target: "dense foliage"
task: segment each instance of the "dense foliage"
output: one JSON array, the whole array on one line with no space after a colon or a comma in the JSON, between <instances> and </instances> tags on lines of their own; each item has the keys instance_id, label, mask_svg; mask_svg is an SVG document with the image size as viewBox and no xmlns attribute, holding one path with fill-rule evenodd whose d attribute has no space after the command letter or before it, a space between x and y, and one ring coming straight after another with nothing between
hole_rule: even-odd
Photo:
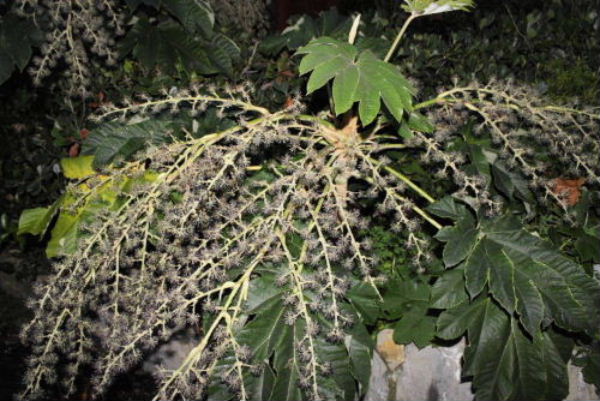
<instances>
[{"instance_id":1,"label":"dense foliage","mask_svg":"<svg viewBox=\"0 0 600 401\"><path fill-rule=\"evenodd\" d=\"M579 363L588 381L599 385L596 369L600 334L600 286L592 267L600 262L600 216L599 109L584 102L594 97L587 60L578 60L582 85L591 90L571 105L547 103L544 92L563 100L565 79L534 87L518 83L519 73L482 74L483 85L463 69L442 67L461 55L430 54L422 44L446 40L457 45L468 43L468 36L425 34L407 42L412 25L474 6L469 0L414 0L395 5L400 26L374 12L347 18L334 11L295 20L287 31L246 48L235 43L233 32L245 32L247 39L262 29L264 2L248 2L254 21L231 28L239 6L235 1L222 2L213 12L211 2L168 0L84 2L19 0L12 6L24 19L6 15L32 41L16 54L12 37L3 32L0 50L12 56L2 59L0 71L23 70L33 52L32 83L43 85L48 76L61 76L52 93L62 95L53 107L63 116L82 108L85 127L73 125L79 136L65 142L64 127L55 124L56 142L68 146L70 157L60 160L60 171L72 183L53 204L23 211L16 233L48 237L46 254L55 259L49 279L37 285L30 304L34 315L20 335L31 350L21 398L33 400L52 390L68 397L86 387L95 395L104 394L119 374L132 371L148 353L180 331L192 327L198 342L177 369L160 371L153 399L262 399L266 400L357 399L368 391L374 332L385 325L394 328L396 342L422 347L467 337L462 376L471 379L477 400L562 399L568 394L567 362ZM110 67L116 62L123 63L122 72ZM475 21L484 29L492 22Z\"/></svg>"}]
</instances>

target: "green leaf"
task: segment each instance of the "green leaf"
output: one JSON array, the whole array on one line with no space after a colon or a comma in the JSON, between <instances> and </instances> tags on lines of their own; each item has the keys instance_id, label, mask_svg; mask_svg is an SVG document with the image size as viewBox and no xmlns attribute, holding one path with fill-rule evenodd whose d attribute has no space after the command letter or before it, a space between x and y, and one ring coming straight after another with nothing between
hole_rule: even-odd
<instances>
[{"instance_id":1,"label":"green leaf","mask_svg":"<svg viewBox=\"0 0 600 401\"><path fill-rule=\"evenodd\" d=\"M600 234L590 235L584 232L576 237L576 241L574 245L582 261L592 261L595 263L600 263Z\"/></svg>"},{"instance_id":2,"label":"green leaf","mask_svg":"<svg viewBox=\"0 0 600 401\"><path fill-rule=\"evenodd\" d=\"M280 335L282 339L274 358L274 367L277 374L274 383L273 391L270 396L269 400L273 401L288 400L301 400L303 399L298 382L301 376L301 365L299 351L296 346L301 342L305 329L303 321L299 320L294 325L284 325Z\"/></svg>"},{"instance_id":3,"label":"green leaf","mask_svg":"<svg viewBox=\"0 0 600 401\"><path fill-rule=\"evenodd\" d=\"M356 322L345 338L345 342L350 360L351 371L354 376L362 386L362 392L366 392L369 384L371 373L371 366L372 352L374 345L372 340L363 324Z\"/></svg>"},{"instance_id":4,"label":"green leaf","mask_svg":"<svg viewBox=\"0 0 600 401\"><path fill-rule=\"evenodd\" d=\"M201 0L163 0L162 5L179 20L184 27L191 33L199 31L208 36L212 35L215 19L214 13L208 2Z\"/></svg>"},{"instance_id":5,"label":"green leaf","mask_svg":"<svg viewBox=\"0 0 600 401\"><path fill-rule=\"evenodd\" d=\"M208 52L208 58L216 67L220 71L226 73L229 77L233 77L234 71L233 69L234 63L240 60L241 51L237 44L230 38L222 34L215 34L212 38Z\"/></svg>"},{"instance_id":6,"label":"green leaf","mask_svg":"<svg viewBox=\"0 0 600 401\"><path fill-rule=\"evenodd\" d=\"M170 141L174 130L174 123L164 120L156 119L152 119L133 124L127 124L116 122L108 122L93 130L87 139L83 144L82 153L94 156L94 167L101 167L110 164L116 159L122 159L126 160L138 151L150 145L159 145Z\"/></svg>"},{"instance_id":7,"label":"green leaf","mask_svg":"<svg viewBox=\"0 0 600 401\"><path fill-rule=\"evenodd\" d=\"M275 375L273 371L268 364L263 364L259 376L247 375L245 378L246 385L249 389L251 401L262 401L268 399L272 390L275 377Z\"/></svg>"},{"instance_id":8,"label":"green leaf","mask_svg":"<svg viewBox=\"0 0 600 401\"><path fill-rule=\"evenodd\" d=\"M399 126L398 131L398 133L402 138L407 139L411 139L415 136L414 135L413 131L411 131L407 123L403 123Z\"/></svg>"},{"instance_id":9,"label":"green leaf","mask_svg":"<svg viewBox=\"0 0 600 401\"><path fill-rule=\"evenodd\" d=\"M449 219L457 221L458 220L462 220L467 217L469 213L465 205L458 203L455 199L450 196L446 196L438 201L428 206L426 209L430 212L440 217Z\"/></svg>"},{"instance_id":10,"label":"green leaf","mask_svg":"<svg viewBox=\"0 0 600 401\"><path fill-rule=\"evenodd\" d=\"M486 188L488 188L492 180L491 177L492 177L490 163L488 156L489 151L479 144L470 143L466 143L464 146L465 151L466 151L471 162L468 173L477 174L485 177L486 181Z\"/></svg>"},{"instance_id":11,"label":"green leaf","mask_svg":"<svg viewBox=\"0 0 600 401\"><path fill-rule=\"evenodd\" d=\"M14 64L11 59L10 55L4 51L0 49L0 84L4 82L10 78L14 70Z\"/></svg>"},{"instance_id":12,"label":"green leaf","mask_svg":"<svg viewBox=\"0 0 600 401\"><path fill-rule=\"evenodd\" d=\"M342 56L337 56L332 58L328 58L325 62L318 64L311 75L307 85L307 94L311 93L327 84L330 80L340 73L340 71L344 72L349 68L357 73L354 76L355 82L346 82L354 87L358 87L358 69L353 64L352 60L345 58ZM339 83L337 87L342 87Z\"/></svg>"},{"instance_id":13,"label":"green leaf","mask_svg":"<svg viewBox=\"0 0 600 401\"><path fill-rule=\"evenodd\" d=\"M448 232L449 237L443 251L443 261L447 269L456 265L466 258L476 244L479 234L478 229L471 226L471 222L467 220L461 220L456 225L449 234Z\"/></svg>"},{"instance_id":14,"label":"green leaf","mask_svg":"<svg viewBox=\"0 0 600 401\"><path fill-rule=\"evenodd\" d=\"M404 316L415 309L423 310L428 308L431 293L429 284L415 280L393 280L388 283L385 294L383 298L383 303L382 308L385 313L385 320L395 320Z\"/></svg>"},{"instance_id":15,"label":"green leaf","mask_svg":"<svg viewBox=\"0 0 600 401\"><path fill-rule=\"evenodd\" d=\"M355 102L359 102L359 115L363 125L368 125L375 119L380 110L382 100L390 114L398 121L401 121L404 113L412 108L412 97L414 90L403 75L392 65L377 58L368 50L360 52L355 46L329 37L323 37L315 40L298 50L297 54L303 54L299 69L301 75L311 73L307 87L307 92L311 93L325 86L329 81L333 80L333 101L336 114L340 114L348 110Z\"/></svg>"},{"instance_id":16,"label":"green leaf","mask_svg":"<svg viewBox=\"0 0 600 401\"><path fill-rule=\"evenodd\" d=\"M578 350L577 356L573 361L575 365L583 368L582 371L585 381L596 386L596 391L600 390L600 342L596 342L589 345L587 345Z\"/></svg>"},{"instance_id":17,"label":"green leaf","mask_svg":"<svg viewBox=\"0 0 600 401\"><path fill-rule=\"evenodd\" d=\"M344 113L350 109L355 101L359 80L359 72L358 68L354 66L350 66L343 71L335 80L333 86L333 96L335 107L335 111L337 115Z\"/></svg>"},{"instance_id":18,"label":"green leaf","mask_svg":"<svg viewBox=\"0 0 600 401\"><path fill-rule=\"evenodd\" d=\"M415 91L404 76L400 73L394 65L385 62L375 57L373 53L369 51L365 51L360 54L358 61L358 66L361 73L361 77L360 81L368 82L376 89L388 110L395 118L399 122L401 122L404 111L412 109L412 96ZM359 94L359 99L363 97L367 98L371 95ZM370 121L363 121L363 125L367 125Z\"/></svg>"},{"instance_id":19,"label":"green leaf","mask_svg":"<svg viewBox=\"0 0 600 401\"><path fill-rule=\"evenodd\" d=\"M281 289L276 286L275 281L275 272L261 272L261 276L251 281L246 304L246 310L248 314L256 313L274 297L281 296Z\"/></svg>"},{"instance_id":20,"label":"green leaf","mask_svg":"<svg viewBox=\"0 0 600 401\"><path fill-rule=\"evenodd\" d=\"M426 315L427 309L427 304L424 304L424 307L420 308L414 308L403 316L401 320L396 323L394 327L394 341L399 344L406 344L413 343L419 348L423 348L428 345L434 337L436 332L435 328L436 322L436 317Z\"/></svg>"},{"instance_id":21,"label":"green leaf","mask_svg":"<svg viewBox=\"0 0 600 401\"><path fill-rule=\"evenodd\" d=\"M319 67L333 59L339 59L346 60L349 65L353 64L359 51L353 46L345 42L342 42L328 37L324 37L312 41L306 46L299 49L297 54L305 54L300 63L299 68L300 75L303 75L311 71L318 69Z\"/></svg>"},{"instance_id":22,"label":"green leaf","mask_svg":"<svg viewBox=\"0 0 600 401\"><path fill-rule=\"evenodd\" d=\"M253 350L253 354L259 361L263 361L269 358L282 342L286 327L284 320L285 308L281 301L281 294L277 294L262 305L258 313L252 321L243 328L238 336L238 341L242 344L246 344Z\"/></svg>"},{"instance_id":23,"label":"green leaf","mask_svg":"<svg viewBox=\"0 0 600 401\"><path fill-rule=\"evenodd\" d=\"M509 216L487 220L477 231L477 243L465 254L464 265L467 289L472 298L481 293L487 284L492 295L508 313L516 312L527 331L534 337L539 330L542 320L553 321L566 330L594 332L597 328L600 320L597 307L600 296L598 283L586 274L582 267L557 252L554 246L527 232L517 220ZM453 231L444 231L448 241L444 250L452 244L462 243L461 237L466 235L464 230L459 230L456 225ZM455 263L459 257L451 257L450 262ZM452 256L456 251L450 250Z\"/></svg>"},{"instance_id":24,"label":"green leaf","mask_svg":"<svg viewBox=\"0 0 600 401\"><path fill-rule=\"evenodd\" d=\"M56 212L58 201L52 207L27 209L23 211L19 219L17 235L21 235L26 233L34 235L42 235L44 234Z\"/></svg>"},{"instance_id":25,"label":"green leaf","mask_svg":"<svg viewBox=\"0 0 600 401\"><path fill-rule=\"evenodd\" d=\"M371 284L367 283L360 283L355 285L347 292L346 296L359 313L363 321L367 324L374 324L379 315L381 307L378 294Z\"/></svg>"},{"instance_id":26,"label":"green leaf","mask_svg":"<svg viewBox=\"0 0 600 401\"><path fill-rule=\"evenodd\" d=\"M411 130L416 131L427 133L431 133L434 131L434 127L432 123L423 115L417 112L411 112L408 118L408 126Z\"/></svg>"},{"instance_id":27,"label":"green leaf","mask_svg":"<svg viewBox=\"0 0 600 401\"><path fill-rule=\"evenodd\" d=\"M492 166L493 184L499 191L510 199L515 197L527 202L533 203L535 200L534 196L530 189L528 184L524 178L516 173L510 171L504 163L500 161L496 161Z\"/></svg>"},{"instance_id":28,"label":"green leaf","mask_svg":"<svg viewBox=\"0 0 600 401\"><path fill-rule=\"evenodd\" d=\"M70 179L81 179L86 178L96 173L93 167L94 161L94 156L79 156L72 158L64 158L60 160L61 167L63 172L64 176Z\"/></svg>"},{"instance_id":29,"label":"green leaf","mask_svg":"<svg viewBox=\"0 0 600 401\"><path fill-rule=\"evenodd\" d=\"M72 254L77 248L77 244L79 224L81 220L81 215L72 215L65 212L62 212L59 216L51 232L51 238L46 248L46 256L50 258Z\"/></svg>"},{"instance_id":30,"label":"green leaf","mask_svg":"<svg viewBox=\"0 0 600 401\"><path fill-rule=\"evenodd\" d=\"M352 361L349 357L349 350L347 347L358 337L352 336L346 336L343 343L333 343L322 338L317 338L315 342L318 359L321 363L327 363L331 368L332 375L328 377L323 376L319 382L321 399L335 399L344 400L357 398L357 383L355 378L359 380L359 383L364 383L365 374L370 375L370 364L360 366L361 371L356 376L356 370L353 366ZM332 330L331 322L321 318L320 321L324 330ZM360 349L358 349L359 361L364 363L364 358ZM354 345L358 344L355 340ZM366 382L368 386L368 377Z\"/></svg>"},{"instance_id":31,"label":"green leaf","mask_svg":"<svg viewBox=\"0 0 600 401\"><path fill-rule=\"evenodd\" d=\"M568 378L566 370L565 349L565 339L547 332L538 331L532 340L520 327L518 320L511 317L488 297L481 297L471 304L464 303L441 314L438 321L438 336L447 339L458 337L467 330L469 344L464 354L465 363L463 373L464 377L472 376L476 399L481 400L536 400L561 399L565 397L568 391Z\"/></svg>"},{"instance_id":32,"label":"green leaf","mask_svg":"<svg viewBox=\"0 0 600 401\"><path fill-rule=\"evenodd\" d=\"M468 296L466 292L464 276L464 271L461 267L444 272L442 275L435 283L432 288L431 297L431 308L442 309L452 308L467 300Z\"/></svg>"},{"instance_id":33,"label":"green leaf","mask_svg":"<svg viewBox=\"0 0 600 401\"><path fill-rule=\"evenodd\" d=\"M180 64L188 73L195 72L205 75L221 73L232 75L231 67L239 58L239 49L230 39L220 35L209 35L206 39L196 38L176 23L172 21L168 21L155 25L150 23L147 18L140 18L121 43L120 50L121 55L124 56L130 53L137 59L145 70L151 72L158 69L167 74L176 75Z\"/></svg>"},{"instance_id":34,"label":"green leaf","mask_svg":"<svg viewBox=\"0 0 600 401\"><path fill-rule=\"evenodd\" d=\"M446 340L453 340L460 337L476 322L480 320L484 312L484 308L486 304L484 297L478 297L478 298L470 302L466 300L454 307L443 312L439 317L437 321L437 336Z\"/></svg>"}]
</instances>

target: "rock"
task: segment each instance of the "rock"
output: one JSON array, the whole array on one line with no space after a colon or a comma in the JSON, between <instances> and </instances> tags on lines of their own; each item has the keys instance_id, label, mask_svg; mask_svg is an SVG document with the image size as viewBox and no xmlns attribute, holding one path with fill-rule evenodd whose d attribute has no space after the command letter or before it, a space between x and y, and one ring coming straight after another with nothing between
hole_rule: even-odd
<instances>
[{"instance_id":1,"label":"rock","mask_svg":"<svg viewBox=\"0 0 600 401\"><path fill-rule=\"evenodd\" d=\"M404 347L402 362L394 364L394 360L399 361L399 353L391 359L394 369L388 369L390 362L389 354L384 358L380 353L381 348L386 352L390 349L394 349L389 342L393 343L391 329L389 332L378 334L377 349L373 356L371 377L365 401L470 401L474 399L470 382L461 382L461 360L465 345L465 340L449 347L437 347L429 346L420 350L413 344ZM566 401L600 401L594 386L585 382L580 367L569 364L568 368L569 382L569 394Z\"/></svg>"},{"instance_id":2,"label":"rock","mask_svg":"<svg viewBox=\"0 0 600 401\"><path fill-rule=\"evenodd\" d=\"M570 363L568 366L569 386L569 394L565 401L598 401L600 398L593 385L586 383L583 378L582 368L575 366Z\"/></svg>"},{"instance_id":3,"label":"rock","mask_svg":"<svg viewBox=\"0 0 600 401\"><path fill-rule=\"evenodd\" d=\"M469 401L473 399L470 383L461 383L461 360L465 345L464 340L451 347L435 347L429 346L420 350L412 344L406 347L406 361L397 373L395 400L400 401L428 400L433 401Z\"/></svg>"},{"instance_id":4,"label":"rock","mask_svg":"<svg viewBox=\"0 0 600 401\"><path fill-rule=\"evenodd\" d=\"M175 335L168 341L153 352L143 363L142 370L147 373L154 374L160 369L175 370L179 367L194 347L198 345L199 341L198 337L194 334L192 330L186 330Z\"/></svg>"},{"instance_id":5,"label":"rock","mask_svg":"<svg viewBox=\"0 0 600 401\"><path fill-rule=\"evenodd\" d=\"M405 359L405 354L404 345L399 345L394 342L393 335L394 331L391 329L385 329L380 332L377 337L377 351L385 363L390 371L393 371L403 363Z\"/></svg>"},{"instance_id":6,"label":"rock","mask_svg":"<svg viewBox=\"0 0 600 401\"><path fill-rule=\"evenodd\" d=\"M393 378L389 371L385 362L376 350L373 354L371 369L371 376L368 391L363 401L389 401L390 387L395 387L395 383Z\"/></svg>"},{"instance_id":7,"label":"rock","mask_svg":"<svg viewBox=\"0 0 600 401\"><path fill-rule=\"evenodd\" d=\"M464 341L450 347L436 347L428 346L420 351L413 343L404 348L403 362L393 370L389 370L385 358L379 355L379 351L374 353L372 361L372 373L369 390L366 396L365 401L386 401L390 400L403 401L429 400L434 401L442 400L455 401L469 401L473 399L473 395L470 390L470 383L461 383L460 376L460 362L464 348ZM380 343L384 343L392 335L388 333L382 334L378 335L378 351Z\"/></svg>"}]
</instances>

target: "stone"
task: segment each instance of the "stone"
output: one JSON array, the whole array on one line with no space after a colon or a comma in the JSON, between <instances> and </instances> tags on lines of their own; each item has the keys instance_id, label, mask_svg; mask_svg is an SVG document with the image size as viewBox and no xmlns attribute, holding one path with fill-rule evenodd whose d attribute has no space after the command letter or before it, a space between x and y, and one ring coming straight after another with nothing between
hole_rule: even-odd
<instances>
[{"instance_id":1,"label":"stone","mask_svg":"<svg viewBox=\"0 0 600 401\"><path fill-rule=\"evenodd\" d=\"M380 332L377 337L377 351L385 363L390 371L393 371L403 363L405 359L405 354L404 345L399 345L394 342L393 335L394 331L391 329L385 329Z\"/></svg>"},{"instance_id":2,"label":"stone","mask_svg":"<svg viewBox=\"0 0 600 401\"><path fill-rule=\"evenodd\" d=\"M380 353L381 349L385 351L393 348L389 342L393 334L389 332L378 335L377 348L373 355L371 377L368 391L365 397L365 401L470 401L475 398L471 390L471 382L461 382L461 360L465 346L464 337L460 342L448 347L437 347L429 346L419 350L413 343L403 348L402 362L394 365L395 369L389 369L389 355L383 357ZM568 367L569 383L569 394L565 401L600 401L594 386L585 382L580 368L569 363ZM391 361L400 360L396 353L396 359L392 358Z\"/></svg>"},{"instance_id":3,"label":"stone","mask_svg":"<svg viewBox=\"0 0 600 401\"><path fill-rule=\"evenodd\" d=\"M199 342L199 338L194 334L193 330L189 329L176 334L165 343L158 347L143 363L142 369L145 373L154 374L162 369L169 370L175 370L179 368L188 355Z\"/></svg>"},{"instance_id":4,"label":"stone","mask_svg":"<svg viewBox=\"0 0 600 401\"><path fill-rule=\"evenodd\" d=\"M474 398L471 392L471 383L467 382L461 383L461 360L465 345L464 340L450 347L437 347L429 346L420 350L413 344L406 346L406 361L396 374L396 383L395 400L400 401L426 400L433 401L469 401Z\"/></svg>"},{"instance_id":5,"label":"stone","mask_svg":"<svg viewBox=\"0 0 600 401\"><path fill-rule=\"evenodd\" d=\"M402 401L428 400L469 401L473 399L473 395L470 390L470 383L461 383L460 374L460 362L464 348L464 341L450 347L435 347L429 346L420 350L413 344L404 347L402 364L397 364L396 369L388 369L388 364L379 351L379 344L384 342L389 338L390 332L378 336L378 349L374 354L372 361L372 372L369 390L365 398L366 401L387 401L391 400Z\"/></svg>"},{"instance_id":6,"label":"stone","mask_svg":"<svg viewBox=\"0 0 600 401\"><path fill-rule=\"evenodd\" d=\"M393 376L393 372L390 372L385 362L376 350L373 354L371 366L371 374L368 391L363 401L389 401L390 388L395 387L395 384Z\"/></svg>"},{"instance_id":7,"label":"stone","mask_svg":"<svg viewBox=\"0 0 600 401\"><path fill-rule=\"evenodd\" d=\"M569 386L569 394L565 401L600 401L600 396L596 391L594 386L585 382L583 377L582 368L572 365L570 362L568 366Z\"/></svg>"}]
</instances>

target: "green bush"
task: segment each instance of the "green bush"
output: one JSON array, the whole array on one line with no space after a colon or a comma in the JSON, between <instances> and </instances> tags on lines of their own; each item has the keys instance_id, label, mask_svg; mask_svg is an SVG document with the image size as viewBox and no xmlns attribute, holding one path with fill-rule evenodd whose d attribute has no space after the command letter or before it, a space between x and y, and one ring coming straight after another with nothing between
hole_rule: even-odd
<instances>
[{"instance_id":1,"label":"green bush","mask_svg":"<svg viewBox=\"0 0 600 401\"><path fill-rule=\"evenodd\" d=\"M359 15L346 22L331 12L309 23L320 37L308 38L290 31L261 47L268 54L294 49L300 76L307 76L306 97L288 92L284 108L271 109L254 101L265 94L252 84L172 86L158 95L145 93L98 105L93 117L95 127L80 156L61 160L61 170L72 183L53 205L22 213L19 234L49 235L48 255L57 257L52 277L35 291L33 319L23 328L22 339L32 348L21 398L37 398L55 384L67 396L76 393L84 372L92 372L85 380L95 395L103 394L117 375L133 369L149 351L181 330L194 327L200 339L177 369L160 372L154 399L257 399L280 400L360 398L368 389L374 329L392 325L396 341L424 346L467 337L462 376L472 378L476 399L562 399L568 394L567 363L572 359L581 365L588 381L597 383L594 366L600 332L599 284L590 271L598 256L599 113L595 108L548 105L538 91L509 79L449 86L429 97L404 76L415 69L410 58L399 58L408 47L402 41L412 22L473 6L469 0L413 0L402 5L408 16L395 36L368 42ZM179 23L193 35L175 2L154 9L164 24ZM449 84L438 77L423 73L428 88ZM181 57L167 52L165 57L193 70ZM145 67L140 46L131 53ZM403 72L389 60L406 62ZM379 53L381 42L391 46ZM152 68L164 65L151 59Z\"/></svg>"}]
</instances>

